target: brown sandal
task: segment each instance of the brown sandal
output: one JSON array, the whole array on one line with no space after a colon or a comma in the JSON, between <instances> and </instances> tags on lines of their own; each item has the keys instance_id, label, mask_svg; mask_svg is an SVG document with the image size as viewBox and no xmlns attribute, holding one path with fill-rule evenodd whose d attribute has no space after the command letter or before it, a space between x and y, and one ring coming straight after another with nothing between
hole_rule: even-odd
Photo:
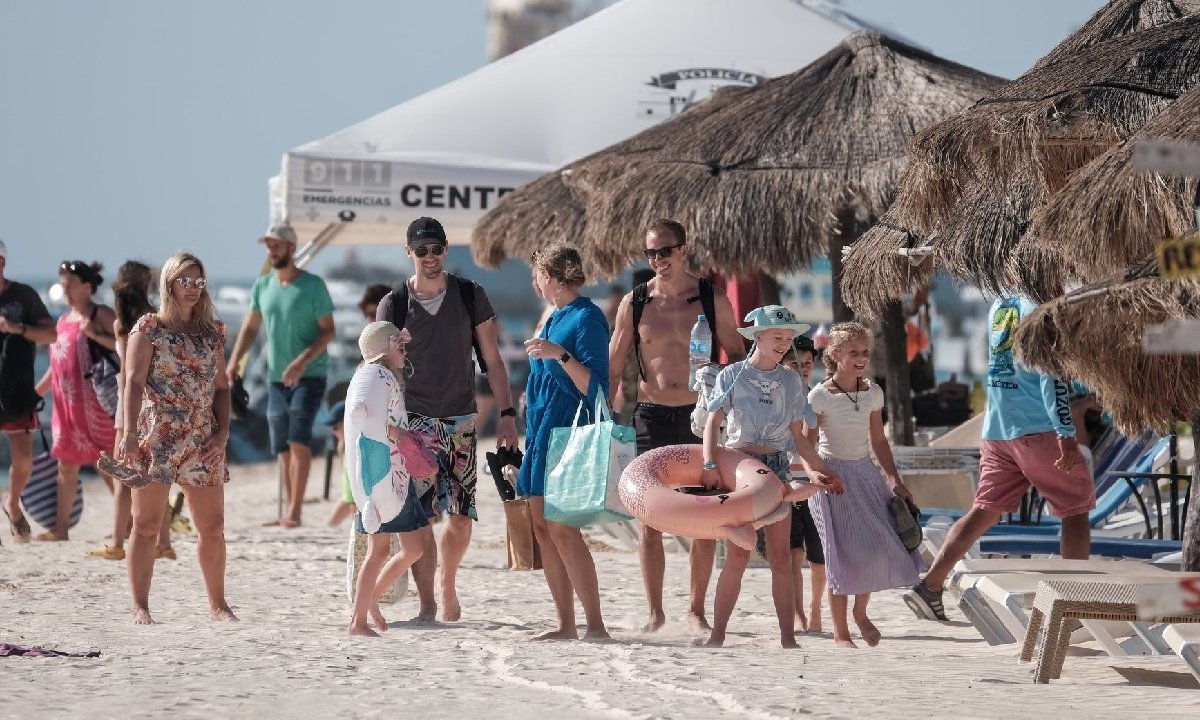
<instances>
[{"instance_id":1,"label":"brown sandal","mask_svg":"<svg viewBox=\"0 0 1200 720\"><path fill-rule=\"evenodd\" d=\"M23 514L18 514L18 517L15 521L8 513L6 508L5 513L8 518L10 526L10 531L15 542L19 544L25 544L30 542L32 535L32 530L27 520Z\"/></svg>"}]
</instances>

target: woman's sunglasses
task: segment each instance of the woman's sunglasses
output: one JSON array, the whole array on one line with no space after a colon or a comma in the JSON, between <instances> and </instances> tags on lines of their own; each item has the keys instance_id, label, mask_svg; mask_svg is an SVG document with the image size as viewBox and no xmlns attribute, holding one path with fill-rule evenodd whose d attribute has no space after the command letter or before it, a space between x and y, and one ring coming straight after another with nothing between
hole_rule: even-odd
<instances>
[{"instance_id":1,"label":"woman's sunglasses","mask_svg":"<svg viewBox=\"0 0 1200 720\"><path fill-rule=\"evenodd\" d=\"M667 259L671 257L674 250L681 247L686 243L679 243L675 245L658 248L645 248L644 253L647 259L653 260L656 256L661 259Z\"/></svg>"},{"instance_id":2,"label":"woman's sunglasses","mask_svg":"<svg viewBox=\"0 0 1200 720\"><path fill-rule=\"evenodd\" d=\"M193 279L188 277L177 277L175 280L182 288L187 289L194 287L202 290L206 288L207 284L207 280L204 278Z\"/></svg>"},{"instance_id":3,"label":"woman's sunglasses","mask_svg":"<svg viewBox=\"0 0 1200 720\"><path fill-rule=\"evenodd\" d=\"M414 255L418 258L425 258L430 252L435 256L441 256L445 251L445 246L438 244L426 244L418 247L413 250Z\"/></svg>"}]
</instances>

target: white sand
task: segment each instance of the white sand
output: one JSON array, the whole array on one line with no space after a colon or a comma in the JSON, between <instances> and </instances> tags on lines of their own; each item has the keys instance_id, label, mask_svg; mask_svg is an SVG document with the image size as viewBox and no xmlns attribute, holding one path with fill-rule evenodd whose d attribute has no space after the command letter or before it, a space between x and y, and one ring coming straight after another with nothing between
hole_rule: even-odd
<instances>
[{"instance_id":1,"label":"white sand","mask_svg":"<svg viewBox=\"0 0 1200 720\"><path fill-rule=\"evenodd\" d=\"M595 553L613 644L531 643L528 638L551 627L553 609L540 573L505 571L503 514L489 480L481 472L481 516L459 580L464 621L446 626L403 623L415 613L415 597L384 609L395 624L383 639L351 639L344 634L348 611L343 591L347 527L325 528L330 503L306 505L306 527L291 531L258 527L276 511L273 467L239 468L227 489L228 596L242 623L230 625L209 622L192 536L175 537L181 559L157 563L152 598L155 627L132 626L124 563L82 557L85 550L100 544L109 524L110 501L101 483L89 483L85 516L69 543L14 546L6 536L0 552L0 642L102 652L98 659L0 659L0 717L196 717L525 717L540 711L563 717L641 718L788 717L801 714L825 717L1098 717L1197 716L1200 700L1197 684L1176 657L1070 656L1062 679L1044 687L1031 684L1031 667L1016 664L1017 646L988 647L965 621L944 625L914 620L895 590L875 596L872 613L885 638L877 649L835 650L830 636L800 636L801 651L779 649L766 569L749 569L725 650L694 649L684 624L675 619L658 635L640 635L644 606L637 556L627 552ZM678 619L686 607L686 557L673 553L668 555L667 608ZM311 495L319 491L319 469L314 469Z\"/></svg>"}]
</instances>

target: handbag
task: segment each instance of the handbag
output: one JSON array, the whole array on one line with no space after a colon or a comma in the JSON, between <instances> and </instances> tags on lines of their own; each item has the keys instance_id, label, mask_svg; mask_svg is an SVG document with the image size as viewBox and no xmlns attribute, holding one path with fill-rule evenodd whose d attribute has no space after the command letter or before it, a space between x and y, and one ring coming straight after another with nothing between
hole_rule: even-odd
<instances>
[{"instance_id":1,"label":"handbag","mask_svg":"<svg viewBox=\"0 0 1200 720\"><path fill-rule=\"evenodd\" d=\"M21 494L21 500L27 515L45 529L53 530L57 522L58 479L59 473L58 461L51 455L50 448L43 430L39 429L45 451L33 457L31 476ZM68 527L74 528L81 518L83 507L83 491L82 482L78 482L75 499L70 513Z\"/></svg>"},{"instance_id":2,"label":"handbag","mask_svg":"<svg viewBox=\"0 0 1200 720\"><path fill-rule=\"evenodd\" d=\"M632 519L620 498L618 487L621 474L635 457L635 430L631 427L617 424L612 419L605 397L597 396L593 424L578 426L579 417L586 400L580 401L572 426L552 428L547 455L544 506L544 519L578 528Z\"/></svg>"},{"instance_id":3,"label":"handbag","mask_svg":"<svg viewBox=\"0 0 1200 720\"><path fill-rule=\"evenodd\" d=\"M432 451L427 448L421 440L406 428L396 428L395 443L399 454L405 464L405 468L411 478L419 480L427 480L435 477L438 473L439 465L437 458Z\"/></svg>"},{"instance_id":4,"label":"handbag","mask_svg":"<svg viewBox=\"0 0 1200 720\"><path fill-rule=\"evenodd\" d=\"M356 523L351 522L349 547L347 556L346 575L346 589L348 601L353 604L356 589L357 577L367 553L370 534L357 532ZM409 573L405 572L382 593L379 598L380 603L390 604L398 602L407 594ZM395 534L389 535L391 545L389 555L389 560L400 551L400 544Z\"/></svg>"},{"instance_id":5,"label":"handbag","mask_svg":"<svg viewBox=\"0 0 1200 720\"><path fill-rule=\"evenodd\" d=\"M887 508L895 523L899 538L905 549L909 552L914 552L920 547L923 537L923 533L920 523L920 513L919 508L906 502L903 498L894 495L887 500Z\"/></svg>"},{"instance_id":6,"label":"handbag","mask_svg":"<svg viewBox=\"0 0 1200 720\"><path fill-rule=\"evenodd\" d=\"M87 338L89 356L91 363L90 369L83 377L90 380L100 405L110 417L115 417L119 400L119 392L117 378L120 371L120 362L115 353L105 348L90 338ZM94 323L95 316L99 306L94 306L90 318Z\"/></svg>"},{"instance_id":7,"label":"handbag","mask_svg":"<svg viewBox=\"0 0 1200 720\"><path fill-rule=\"evenodd\" d=\"M508 557L508 566L509 570L524 571L542 569L540 550L533 529L529 498L524 497L503 501L506 524L506 541Z\"/></svg>"}]
</instances>

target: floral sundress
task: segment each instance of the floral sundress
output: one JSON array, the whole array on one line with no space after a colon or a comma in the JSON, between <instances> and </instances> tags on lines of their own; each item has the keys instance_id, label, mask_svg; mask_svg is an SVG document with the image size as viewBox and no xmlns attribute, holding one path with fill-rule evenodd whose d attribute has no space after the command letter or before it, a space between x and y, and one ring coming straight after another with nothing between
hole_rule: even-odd
<instances>
[{"instance_id":1,"label":"floral sundress","mask_svg":"<svg viewBox=\"0 0 1200 720\"><path fill-rule=\"evenodd\" d=\"M215 333L194 333L171 330L164 326L157 314L146 314L136 323L130 334L142 333L154 347L137 424L139 445L136 463L152 481L200 487L216 486L230 481L224 447L215 460L203 456L202 447L218 428L213 403L219 360L223 356L226 336L226 326L217 320Z\"/></svg>"}]
</instances>

